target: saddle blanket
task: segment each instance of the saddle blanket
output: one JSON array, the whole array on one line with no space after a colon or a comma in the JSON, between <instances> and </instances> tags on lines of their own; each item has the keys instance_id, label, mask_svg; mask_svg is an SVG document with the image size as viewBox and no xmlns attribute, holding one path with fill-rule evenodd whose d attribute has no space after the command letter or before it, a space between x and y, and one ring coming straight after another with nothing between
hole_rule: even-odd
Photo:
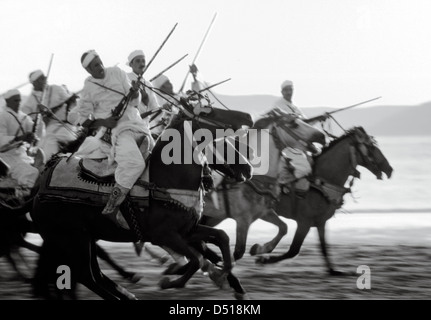
<instances>
[{"instance_id":1,"label":"saddle blanket","mask_svg":"<svg viewBox=\"0 0 431 320\"><path fill-rule=\"evenodd\" d=\"M106 205L115 183L114 175L115 167L109 166L106 159L84 159L77 157L60 157L44 170L48 171L42 175L39 193L40 200L60 199L64 201L75 203L83 203L88 205L101 206ZM133 202L138 202L143 206L148 206L149 191L147 187L149 183L141 179L148 176L148 165L146 171L131 190L129 196Z\"/></svg>"}]
</instances>

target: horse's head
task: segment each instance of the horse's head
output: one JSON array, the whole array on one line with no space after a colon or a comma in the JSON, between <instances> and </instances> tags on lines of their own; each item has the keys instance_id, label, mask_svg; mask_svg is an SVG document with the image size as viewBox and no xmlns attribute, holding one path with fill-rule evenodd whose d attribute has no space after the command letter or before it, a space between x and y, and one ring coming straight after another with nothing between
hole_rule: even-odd
<instances>
[{"instance_id":1,"label":"horse's head","mask_svg":"<svg viewBox=\"0 0 431 320\"><path fill-rule=\"evenodd\" d=\"M202 152L217 139L223 137L237 135L241 133L245 133L243 126L250 127L254 124L251 115L245 112L226 110L212 107L206 98L199 96L199 100L180 98L180 112L173 118L168 126L163 132L157 141L155 146L152 151L152 169L156 167L157 177L150 172L150 179L159 185L167 185L172 186L183 185L186 179L189 189L193 189L195 185L201 181L201 174L200 169L208 157L203 157ZM247 179L250 173L247 173L249 163L241 164L240 171ZM178 165L184 165L188 166L186 169L178 167Z\"/></svg>"},{"instance_id":2,"label":"horse's head","mask_svg":"<svg viewBox=\"0 0 431 320\"><path fill-rule=\"evenodd\" d=\"M249 161L242 153L250 151L248 145L243 144L239 141L231 138L220 138L215 140L211 146L208 146L205 152L210 162L210 167L215 170L216 170L229 177L234 179L238 182L243 182L252 178L253 172L253 168Z\"/></svg>"},{"instance_id":3,"label":"horse's head","mask_svg":"<svg viewBox=\"0 0 431 320\"><path fill-rule=\"evenodd\" d=\"M393 170L385 156L383 155L382 151L378 148L377 143L373 137L368 135L362 127L355 127L351 132L354 139L354 147L356 151L355 156L357 164L366 168L376 176L380 181L382 178L382 173L386 174L387 178L391 177Z\"/></svg>"}]
</instances>

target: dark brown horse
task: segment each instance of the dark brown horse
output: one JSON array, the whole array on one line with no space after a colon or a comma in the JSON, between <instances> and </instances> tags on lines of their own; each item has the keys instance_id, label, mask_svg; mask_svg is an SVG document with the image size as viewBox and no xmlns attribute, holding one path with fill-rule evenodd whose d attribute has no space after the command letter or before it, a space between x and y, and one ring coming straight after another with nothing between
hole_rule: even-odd
<instances>
[{"instance_id":1,"label":"dark brown horse","mask_svg":"<svg viewBox=\"0 0 431 320\"><path fill-rule=\"evenodd\" d=\"M56 270L61 264L70 267L73 287L81 283L104 299L134 299L134 295L119 286L102 273L96 258L95 239L117 242L134 242L138 240L169 248L187 257L189 261L183 275L173 280L165 277L160 283L162 288L182 288L200 267L201 254L209 255L203 242L213 243L221 249L224 270L231 284L240 286L239 281L232 274L232 264L228 235L223 231L199 224L203 180L204 164L195 160L201 158L198 152L193 156L196 145L191 138L197 137L211 140L216 137L216 129L231 129L236 130L244 126L252 126L252 120L249 114L236 111L227 111L197 104L193 106L186 101L182 100L183 109L159 138L152 152L149 164L149 184L140 179L130 193L132 195L122 204L121 211L132 230L122 229L101 214L104 205L102 199L95 203L74 202L67 198L66 192L54 195L50 194L48 189L41 188L36 196L31 214L43 239L43 243L35 279L35 291L41 294L46 294L50 284L55 283L57 275ZM65 165L66 158L61 158L57 161L51 161L41 176L42 184L49 181L56 167L60 164ZM179 161L168 162L179 153L180 157ZM186 122L190 124L191 132L187 131ZM69 170L77 170L73 166Z\"/></svg>"},{"instance_id":2,"label":"dark brown horse","mask_svg":"<svg viewBox=\"0 0 431 320\"><path fill-rule=\"evenodd\" d=\"M390 177L393 170L373 138L368 135L362 127L355 127L342 136L332 141L328 146L324 148L321 154L313 159L314 163L311 187L304 197L297 197L294 192L277 194L277 187L278 164L281 158L281 151L274 142L270 144L270 171L266 177L255 176L244 184L234 185L222 195L219 196L219 209L215 208L209 197L205 210L203 223L211 226L215 226L228 217L233 218L237 225L236 242L234 255L235 259L240 259L245 251L248 231L251 224L258 219L262 219L279 227L279 232L274 239L263 245L254 244L249 252L253 255L271 252L287 232L287 225L280 219L278 215L297 221L297 229L288 252L279 256L260 256L257 261L261 263L271 263L286 259L295 257L299 252L303 242L311 227L317 227L322 251L330 274L340 274L333 266L330 260L325 239L325 229L326 221L332 217L337 209L341 206L343 195L349 191L344 186L349 178L358 177L356 166L362 166L374 174L378 179L382 179L382 173ZM226 207L229 203L229 215L226 214ZM259 184L253 183L256 179Z\"/></svg>"}]
</instances>

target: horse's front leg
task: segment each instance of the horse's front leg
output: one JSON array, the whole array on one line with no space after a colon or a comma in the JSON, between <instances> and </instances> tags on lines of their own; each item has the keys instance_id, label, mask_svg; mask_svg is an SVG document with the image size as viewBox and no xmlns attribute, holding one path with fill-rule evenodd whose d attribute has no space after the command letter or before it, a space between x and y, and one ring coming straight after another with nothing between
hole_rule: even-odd
<instances>
[{"instance_id":1,"label":"horse's front leg","mask_svg":"<svg viewBox=\"0 0 431 320\"><path fill-rule=\"evenodd\" d=\"M207 226L198 225L198 231L194 233L192 241L194 240L196 249L203 253L204 257L209 260L205 267L205 271L208 272L210 278L215 282L218 287L223 288L226 280L231 288L235 291L234 294L235 298L239 300L247 300L248 296L246 291L239 280L231 271L233 267L232 265L230 251L229 238L223 230L214 229ZM216 263L220 260L217 254L207 247L202 241L211 243L218 246L222 252L224 263L224 267L221 271L218 267L214 267L211 263ZM195 241L200 238L200 242Z\"/></svg>"},{"instance_id":2,"label":"horse's front leg","mask_svg":"<svg viewBox=\"0 0 431 320\"><path fill-rule=\"evenodd\" d=\"M272 209L270 209L262 216L259 218L277 226L279 230L275 238L268 242L263 245L255 244L251 247L250 252L251 255L257 255L272 252L284 236L287 234L288 228L287 224L281 220L277 213Z\"/></svg>"},{"instance_id":3,"label":"horse's front leg","mask_svg":"<svg viewBox=\"0 0 431 320\"><path fill-rule=\"evenodd\" d=\"M327 242L326 244L325 230L326 222L323 222L323 223L317 226L318 233L320 244L320 248L323 255L328 268L329 273L330 275L339 276L348 275L350 274L342 271L340 271L335 269L330 259L328 251Z\"/></svg>"},{"instance_id":4,"label":"horse's front leg","mask_svg":"<svg viewBox=\"0 0 431 320\"><path fill-rule=\"evenodd\" d=\"M162 278L160 282L160 286L162 289L175 288L180 288L184 287L187 282L196 272L201 266L201 256L195 249L191 248L185 240L177 233L173 232L168 234L162 230L157 232L153 230L155 236L152 238L152 243L160 246L164 248L169 248L178 254L185 256L188 260L188 263L184 266L180 268L184 268L181 272L182 276L174 280L171 280L167 277Z\"/></svg>"},{"instance_id":5,"label":"horse's front leg","mask_svg":"<svg viewBox=\"0 0 431 320\"><path fill-rule=\"evenodd\" d=\"M308 223L298 222L297 230L296 231L291 245L287 253L281 255L261 256L256 259L256 262L264 264L278 262L285 259L289 259L294 257L298 255L302 246L303 242L311 227Z\"/></svg>"},{"instance_id":6,"label":"horse's front leg","mask_svg":"<svg viewBox=\"0 0 431 320\"><path fill-rule=\"evenodd\" d=\"M251 223L247 217L236 217L236 238L234 252L233 256L235 260L236 261L242 258L246 250L247 239L249 230Z\"/></svg>"},{"instance_id":7,"label":"horse's front leg","mask_svg":"<svg viewBox=\"0 0 431 320\"><path fill-rule=\"evenodd\" d=\"M187 240L191 243L197 242L201 241L214 244L220 249L222 255L224 268L225 271L230 271L233 267L232 257L230 249L230 241L229 237L224 230L222 230L198 224L198 225L189 239Z\"/></svg>"}]
</instances>

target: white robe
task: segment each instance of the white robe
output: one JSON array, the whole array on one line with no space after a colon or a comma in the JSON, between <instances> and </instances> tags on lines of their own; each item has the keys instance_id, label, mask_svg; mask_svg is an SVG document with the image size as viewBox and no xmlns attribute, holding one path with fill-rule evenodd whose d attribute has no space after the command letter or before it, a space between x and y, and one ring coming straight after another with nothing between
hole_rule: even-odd
<instances>
[{"instance_id":1,"label":"white robe","mask_svg":"<svg viewBox=\"0 0 431 320\"><path fill-rule=\"evenodd\" d=\"M73 94L68 91L64 86L54 85L50 85L46 87L46 93L42 103L50 109L62 105L61 107L54 110L54 114L62 123L52 117L46 126L46 132L40 141L39 146L45 153L46 159L50 159L52 155L59 151L58 142L70 142L77 138L72 132L76 131L76 127L66 123L67 121L67 112L65 103ZM37 106L42 99L42 92L34 91L25 102L24 109L27 113L34 112L37 110Z\"/></svg>"},{"instance_id":2,"label":"white robe","mask_svg":"<svg viewBox=\"0 0 431 320\"><path fill-rule=\"evenodd\" d=\"M140 100L140 94L138 98L134 99L128 104L122 117L119 119L116 127L112 129L112 147L98 138L106 128L94 137L87 137L76 155L89 158L108 158L112 164L115 160L118 164L115 175L117 183L126 188L131 188L142 173L145 168L145 160L140 153L139 148L136 142L145 136L151 138L146 122L142 119L138 108ZM77 108L77 123L82 124L90 115L95 119L105 119L112 116L112 112L122 100L123 96L128 94L131 87L131 83L125 71L117 67L105 68L105 77L102 79L96 79L90 76L85 81L83 90ZM103 88L95 83L105 86Z\"/></svg>"},{"instance_id":3,"label":"white robe","mask_svg":"<svg viewBox=\"0 0 431 320\"><path fill-rule=\"evenodd\" d=\"M32 166L34 160L27 155L27 147L29 147L29 143L24 143L20 146L18 146L0 154L1 159L10 166L10 176L17 181L18 185L29 188L33 187L39 174L38 169ZM21 111L15 113L11 108L6 108L5 111L0 112L0 148L11 142L15 137L27 132L32 132L33 126L33 122L30 117Z\"/></svg>"},{"instance_id":4,"label":"white robe","mask_svg":"<svg viewBox=\"0 0 431 320\"><path fill-rule=\"evenodd\" d=\"M160 108L158 97L158 95L151 90L146 87L144 89L146 94L148 95L149 99L148 105L145 105L140 99L139 104L139 109L140 113L142 113L154 110ZM159 116L150 123L149 119L153 116L151 115L143 119L146 123L148 128L150 128L156 124L162 116ZM131 81L135 81L138 79L138 75L133 72L131 72L127 74L129 78ZM153 86L149 81L145 80L144 79L144 84L149 87L153 87Z\"/></svg>"},{"instance_id":5,"label":"white robe","mask_svg":"<svg viewBox=\"0 0 431 320\"><path fill-rule=\"evenodd\" d=\"M296 106L282 97L278 99L277 99L274 104L273 107L275 108L279 108L284 111L288 113L292 113L296 114L299 118L304 119L306 119L306 117L304 113Z\"/></svg>"}]
</instances>

